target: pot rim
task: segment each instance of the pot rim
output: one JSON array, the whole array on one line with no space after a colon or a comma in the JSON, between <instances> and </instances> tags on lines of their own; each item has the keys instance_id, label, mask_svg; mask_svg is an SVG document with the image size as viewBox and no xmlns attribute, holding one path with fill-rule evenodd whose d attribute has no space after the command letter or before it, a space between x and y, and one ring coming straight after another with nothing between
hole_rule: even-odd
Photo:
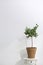
<instances>
[{"instance_id":1,"label":"pot rim","mask_svg":"<svg viewBox=\"0 0 43 65\"><path fill-rule=\"evenodd\" d=\"M33 48L37 49L37 47L25 47L28 48L32 48L35 49Z\"/></svg>"}]
</instances>

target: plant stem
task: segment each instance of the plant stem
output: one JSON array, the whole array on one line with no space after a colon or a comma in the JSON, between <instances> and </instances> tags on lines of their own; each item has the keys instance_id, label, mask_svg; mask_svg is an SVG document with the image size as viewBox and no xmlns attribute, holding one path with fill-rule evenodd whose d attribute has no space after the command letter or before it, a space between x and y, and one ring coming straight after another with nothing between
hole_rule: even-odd
<instances>
[{"instance_id":1,"label":"plant stem","mask_svg":"<svg viewBox=\"0 0 43 65\"><path fill-rule=\"evenodd\" d=\"M31 47L33 47L33 37L31 37L31 43L32 43Z\"/></svg>"}]
</instances>

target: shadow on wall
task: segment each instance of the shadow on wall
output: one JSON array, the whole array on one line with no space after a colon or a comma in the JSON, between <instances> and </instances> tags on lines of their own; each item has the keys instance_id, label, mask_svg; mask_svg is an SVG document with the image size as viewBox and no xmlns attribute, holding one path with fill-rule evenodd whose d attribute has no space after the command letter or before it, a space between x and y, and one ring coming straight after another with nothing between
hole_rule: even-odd
<instances>
[{"instance_id":1,"label":"shadow on wall","mask_svg":"<svg viewBox=\"0 0 43 65\"><path fill-rule=\"evenodd\" d=\"M26 49L24 49L20 51L21 60L16 63L15 65L25 65L24 60L24 58L28 57L27 56Z\"/></svg>"}]
</instances>

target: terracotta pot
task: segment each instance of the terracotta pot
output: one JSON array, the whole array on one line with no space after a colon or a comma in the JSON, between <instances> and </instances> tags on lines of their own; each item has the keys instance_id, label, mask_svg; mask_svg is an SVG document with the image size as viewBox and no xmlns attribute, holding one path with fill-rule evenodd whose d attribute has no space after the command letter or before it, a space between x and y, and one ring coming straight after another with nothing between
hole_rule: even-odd
<instances>
[{"instance_id":1,"label":"terracotta pot","mask_svg":"<svg viewBox=\"0 0 43 65\"><path fill-rule=\"evenodd\" d=\"M35 58L35 56L37 48L35 47L27 47L26 50L27 50L28 58Z\"/></svg>"}]
</instances>

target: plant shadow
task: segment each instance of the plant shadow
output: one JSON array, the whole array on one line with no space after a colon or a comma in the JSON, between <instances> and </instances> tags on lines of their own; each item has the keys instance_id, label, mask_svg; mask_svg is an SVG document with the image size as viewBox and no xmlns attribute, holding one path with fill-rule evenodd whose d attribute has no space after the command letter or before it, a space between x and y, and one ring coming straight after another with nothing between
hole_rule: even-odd
<instances>
[{"instance_id":1,"label":"plant shadow","mask_svg":"<svg viewBox=\"0 0 43 65\"><path fill-rule=\"evenodd\" d=\"M26 59L27 55L26 49L24 49L20 51L20 54L21 60L16 63L15 65L25 65L24 60L25 57Z\"/></svg>"}]
</instances>

